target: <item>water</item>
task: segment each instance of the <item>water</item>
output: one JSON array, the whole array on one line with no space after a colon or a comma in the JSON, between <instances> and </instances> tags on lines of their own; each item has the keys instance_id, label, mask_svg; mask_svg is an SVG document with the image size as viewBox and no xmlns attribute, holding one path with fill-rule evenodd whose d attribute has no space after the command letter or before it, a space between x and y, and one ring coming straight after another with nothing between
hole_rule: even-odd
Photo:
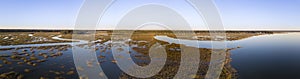
<instances>
[{"instance_id":1,"label":"water","mask_svg":"<svg viewBox=\"0 0 300 79\"><path fill-rule=\"evenodd\" d=\"M231 64L238 72L239 79L299 79L300 77L300 63L299 65L300 59L300 33L281 33L283 34L278 34L266 35L256 36L240 40L226 42L227 46L232 47L239 46L243 47L241 48L235 49L230 51L232 60ZM179 44L184 44L188 46L200 47L208 48L212 46L208 45L209 42L204 42L202 41L198 42L200 46L195 46L190 43L189 42L194 42L196 41L192 40L183 40L185 41L190 41L188 42L183 42L185 43L174 42L174 39L168 37L164 37L160 36L156 38L158 38L163 41L166 41Z\"/></svg>"},{"instance_id":2,"label":"water","mask_svg":"<svg viewBox=\"0 0 300 79\"><path fill-rule=\"evenodd\" d=\"M299 79L300 77L300 63L299 65L300 59L300 44L299 39L300 33L288 33L284 34L266 35L254 37L237 42L238 44L242 46L242 48L236 49L231 51L231 56L232 60L231 64L237 71L238 69L239 79Z\"/></svg>"},{"instance_id":3,"label":"water","mask_svg":"<svg viewBox=\"0 0 300 79\"><path fill-rule=\"evenodd\" d=\"M278 34L255 36L240 40L233 41L229 41L225 42L227 44L227 48L234 48L238 46L241 47L230 51L232 60L231 64L238 72L239 79L277 79L275 78L284 79L300 79L300 42L298 42L300 39L300 33L281 33L283 34ZM20 74L25 75L25 79L38 79L41 77L52 78L59 77L63 77L69 79L78 79L79 77L76 71L76 67L74 64L73 58L72 47L70 46L56 46L59 45L77 45L87 43L87 41L81 40L75 40L80 42L70 43L62 43L40 44L21 45L11 46L0 46L0 48L19 48L21 49L2 50L0 55L13 55L12 51L13 52L23 52L25 49L28 54L33 55L39 59L46 59L46 62L39 63L35 66L27 65L26 63L19 65L18 62L23 62L23 59L13 59L9 57L1 57L13 63L6 66L2 59L0 63L2 65L0 73L3 73L11 71L19 72ZM103 58L96 59L101 62L101 66L106 75L110 78L117 79L122 73L122 72L115 63L111 62L113 59L109 45L112 41L108 41L103 44L96 45L96 48L100 48L96 52L96 56L106 56ZM182 40L178 43L178 39L175 39L164 36L156 36L155 39L171 43L182 44L193 47L202 48L211 48L211 41ZM133 50L129 50L132 52L130 54L135 62L144 62L149 63L149 60L141 60L134 57L134 56L143 55ZM39 56L39 53L47 53L47 56L50 56L50 53L56 53L62 51L63 55L44 58L43 56ZM42 46L54 46L54 47L47 47L39 49L31 47L39 47ZM71 39L63 39L58 37L54 37L54 39L67 40L73 40ZM76 73L70 75L66 74L70 71L74 71ZM29 69L32 70L28 73L24 72L24 69ZM130 47L145 47L143 46L133 45ZM28 59L30 56L21 55ZM35 53L31 53L30 49L31 50L36 52ZM58 49L63 48L63 51ZM61 74L57 74L58 71ZM50 49L54 48L54 50ZM30 48L23 48L28 47ZM197 44L194 43L197 42Z\"/></svg>"},{"instance_id":4,"label":"water","mask_svg":"<svg viewBox=\"0 0 300 79\"><path fill-rule=\"evenodd\" d=\"M38 44L34 44L20 45L14 45L4 46L0 46L0 49L11 48L15 48L30 47L34 47L47 46L51 46L66 45L70 45L75 44L73 45L87 43L87 41L81 40L67 39L61 38L60 39L61 35L53 37L52 38L52 39L57 40L68 41L72 41L74 42L60 43L50 43Z\"/></svg>"},{"instance_id":5,"label":"water","mask_svg":"<svg viewBox=\"0 0 300 79\"><path fill-rule=\"evenodd\" d=\"M219 45L219 47L214 47L216 49L220 48L219 49L235 48L239 46L234 42L236 41L204 41L192 40L180 39L176 39L165 36L155 36L154 38L158 40L167 42L171 44L172 43L178 44L182 44L188 46L198 48L205 48L212 49L213 47L213 43L217 46Z\"/></svg>"},{"instance_id":6,"label":"water","mask_svg":"<svg viewBox=\"0 0 300 79\"><path fill-rule=\"evenodd\" d=\"M101 66L105 75L109 78L116 79L123 73L114 62L110 62L114 60L109 44L113 42L109 41L102 44L97 44L91 47L98 48L94 53L86 52L90 51L90 47L86 45L80 46L77 45L87 44L89 42L84 40L64 39L59 37L61 36L57 36L52 38L58 40L76 41L77 42L61 43L55 43L39 44L17 45L5 46L1 46L0 49L6 49L4 50L0 51L0 59L1 57L0 68L1 69L0 73L7 73L12 71L18 73L14 78L18 76L23 75L25 79L33 79L48 78L52 79L56 78L79 79L82 75L75 73L79 71L78 67L83 65L86 66L87 61L93 58L98 61L101 65L96 65L99 67L93 67L97 69ZM130 49L131 53L129 54L133 56L139 55L143 55ZM139 60L133 57L132 60L136 62L150 62L145 60ZM78 59L83 62L78 63L78 61L74 62L74 57L79 55ZM61 51L64 55L52 56L50 54L56 54ZM34 57L38 60L30 60L30 57ZM34 67L32 64L28 64L28 59L30 63L37 64ZM40 60L47 60L44 62L36 62ZM12 58L12 56L17 56L21 58ZM10 64L5 64L4 61L10 62ZM25 72L26 68L30 70L29 72ZM104 58L100 58L99 55L104 56ZM75 72L69 75L68 72ZM84 51L82 52L72 52L74 51ZM7 49L5 48L14 48L12 49ZM75 65L74 63L82 65ZM86 69L92 69L90 68L83 68ZM137 45L133 45L134 48ZM19 53L21 55L15 55ZM45 54L48 57L44 57ZM91 42L96 42L95 40ZM95 69L91 71L96 71ZM95 75L99 75L98 73ZM16 52L16 54L13 53ZM43 55L40 54L43 53ZM87 70L82 70L85 71Z\"/></svg>"}]
</instances>

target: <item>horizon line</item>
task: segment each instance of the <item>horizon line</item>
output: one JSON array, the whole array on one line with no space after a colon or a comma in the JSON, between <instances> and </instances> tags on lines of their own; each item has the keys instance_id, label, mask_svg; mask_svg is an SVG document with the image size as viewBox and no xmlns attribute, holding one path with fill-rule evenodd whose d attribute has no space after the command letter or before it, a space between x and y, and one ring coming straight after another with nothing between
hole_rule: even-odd
<instances>
[{"instance_id":1,"label":"horizon line","mask_svg":"<svg viewBox=\"0 0 300 79\"><path fill-rule=\"evenodd\" d=\"M231 29L217 30L201 29L186 30L184 29L180 29L176 30L173 31L300 31L300 29ZM42 30L54 30L52 31L58 30L56 31L63 30L92 30L101 31L105 31L120 30L133 30L131 29L52 29L54 28L49 29L45 29L43 28L39 29L35 29L25 28L21 29L17 28L13 29L9 28L11 29L6 29L0 28L0 30L37 30L35 31ZM144 30L147 31L165 31L168 29L138 29L142 31Z\"/></svg>"}]
</instances>

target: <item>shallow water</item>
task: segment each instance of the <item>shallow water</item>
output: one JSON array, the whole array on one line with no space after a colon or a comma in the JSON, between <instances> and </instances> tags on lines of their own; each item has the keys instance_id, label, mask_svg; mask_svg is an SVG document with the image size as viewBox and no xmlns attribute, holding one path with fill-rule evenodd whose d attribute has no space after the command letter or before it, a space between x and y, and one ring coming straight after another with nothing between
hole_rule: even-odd
<instances>
[{"instance_id":1,"label":"shallow water","mask_svg":"<svg viewBox=\"0 0 300 79\"><path fill-rule=\"evenodd\" d=\"M69 39L59 38L62 36L57 36L52 38L56 40L73 41L77 42L59 43L52 43L38 44L18 45L4 46L0 46L0 49L6 49L1 51L0 52L0 57L2 62L0 62L0 69L1 69L0 73L7 73L12 71L18 73L18 76L23 75L25 79L33 79L48 78L52 79L56 78L79 79L81 75L77 73L80 69L77 68L84 65L86 66L87 61L91 59L95 59L100 63L99 67L90 71L95 71L101 67L102 68L101 72L105 72L104 74L109 78L116 79L120 76L122 72L114 62L112 62L114 59L110 47L111 41L104 42L103 44L97 44L93 46L86 46L90 42L83 40ZM140 60L133 57L132 60L139 63L144 63L151 62L148 60ZM130 49L130 55L135 56L145 56L141 54ZM36 66L30 65L26 60L30 60L30 57L36 57L37 60L28 61L31 63L36 64ZM56 56L51 56L52 52L54 54L61 51L64 55ZM19 56L26 59L16 58L12 58L12 56ZM93 54L88 54L91 49L95 50ZM76 63L79 61L74 59L77 55L79 57L75 58L78 59L82 62ZM47 58L43 57L40 53L46 54ZM7 61L11 63L9 65L2 61ZM64 50L57 50L61 47L64 47ZM37 62L39 60L47 60L44 62ZM22 55L16 55L12 52L15 52ZM133 45L130 47L138 47L137 45ZM30 70L30 72L25 72L25 70ZM67 74L71 71L75 73ZM83 68L83 69L92 69L90 68ZM79 52L72 52L74 51L81 51ZM97 42L98 40L91 42ZM42 46L44 48L38 48ZM83 75L87 75L84 72ZM24 54L29 54L25 56ZM75 64L80 64L76 66ZM18 63L22 62L22 64ZM87 71L89 70L82 70ZM99 57L102 56L102 58Z\"/></svg>"},{"instance_id":2,"label":"shallow water","mask_svg":"<svg viewBox=\"0 0 300 79\"><path fill-rule=\"evenodd\" d=\"M232 60L231 65L237 70L239 75L239 79L264 79L285 78L295 79L300 78L298 73L300 73L300 64L297 63L300 62L300 50L299 48L300 44L299 39L300 41L300 33L281 33L283 34L278 34L255 36L240 40L232 41L228 41L224 43L227 44L227 48L236 48L237 46L242 47L230 51ZM76 40L80 42L74 43L62 43L40 44L23 45L9 46L0 46L0 48L19 48L19 49L4 50L0 51L0 55L12 55L12 52L24 52L25 49L27 53L36 57L40 60L45 59L48 61L40 63L36 63L36 66L32 66L25 63L20 65L18 62L24 61L20 59L13 59L9 57L3 57L9 61L13 64L6 64L1 60L0 64L2 65L0 73L3 73L11 71L19 72L20 74L25 75L25 79L38 79L41 77L52 78L59 77L63 77L69 79L78 79L79 77L77 73L76 67L74 64L73 56L72 47L69 46L59 46L53 50L50 49L54 47L44 49L32 48L33 47L47 46L68 45L72 45L74 46L86 43L88 41ZM101 66L105 75L109 78L114 79L119 78L122 72L115 63L112 62L114 59L109 46L113 42L109 41L102 44L98 44L94 46L100 49L96 50L96 56L104 56L104 58L97 58L97 59ZM165 36L156 36L155 38L158 40L165 41L170 43L183 44L187 46L195 47L200 48L211 48L211 41L181 40L179 43L177 39L170 38ZM50 57L50 53L56 53L62 51L63 55L44 58L43 56L39 56L39 53L47 53ZM146 56L131 49L130 50L130 56ZM149 63L149 60L143 60L132 57L133 62L145 63ZM79 49L84 51L90 47L84 46ZM53 39L67 40L71 39L64 39L57 37ZM143 46L131 45L131 47L145 47ZM24 72L24 69L30 69L30 72ZM76 72L72 74L66 74L70 71ZM58 50L59 47L64 47L64 50ZM81 53L82 57L83 56L88 54ZM31 47L29 48L20 48L21 47ZM30 52L35 51L35 54ZM26 56L27 59L31 56Z\"/></svg>"},{"instance_id":3,"label":"shallow water","mask_svg":"<svg viewBox=\"0 0 300 79\"><path fill-rule=\"evenodd\" d=\"M12 45L4 46L0 46L0 49L11 48L15 48L30 47L35 47L46 46L50 46L65 45L71 45L76 44L74 45L79 44L87 43L87 41L81 40L66 39L60 38L62 36L56 36L51 38L55 40L70 41L74 41L74 42L60 43L51 43L37 44L33 44L19 45Z\"/></svg>"},{"instance_id":4,"label":"shallow water","mask_svg":"<svg viewBox=\"0 0 300 79\"><path fill-rule=\"evenodd\" d=\"M216 47L213 48L220 49L224 49L235 48L239 46L234 42L236 41L202 41L194 40L180 39L176 39L165 36L155 36L154 38L158 40L163 41L170 43L181 44L192 47L199 48L205 48L212 49L213 47L214 46L213 43L215 43L215 46L221 45L218 47L220 48Z\"/></svg>"}]
</instances>

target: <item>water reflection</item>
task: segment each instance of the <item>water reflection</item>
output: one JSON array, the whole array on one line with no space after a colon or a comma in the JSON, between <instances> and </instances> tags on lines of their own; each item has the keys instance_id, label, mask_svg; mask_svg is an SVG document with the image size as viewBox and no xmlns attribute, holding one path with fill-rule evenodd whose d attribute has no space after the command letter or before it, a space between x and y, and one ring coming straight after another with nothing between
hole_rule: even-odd
<instances>
[{"instance_id":1,"label":"water reflection","mask_svg":"<svg viewBox=\"0 0 300 79\"><path fill-rule=\"evenodd\" d=\"M36 47L20 48L7 50L3 50L2 49L0 58L2 62L0 63L1 65L1 74L0 78L5 79L18 79L16 78L22 79L24 78L29 79L50 78L58 78L65 77L74 78L78 78L75 71L75 67L73 65L72 56L70 52L72 50L69 50L70 46L66 45L64 46L58 46L40 47ZM60 61L63 60L65 61Z\"/></svg>"},{"instance_id":2,"label":"water reflection","mask_svg":"<svg viewBox=\"0 0 300 79\"><path fill-rule=\"evenodd\" d=\"M192 78L203 79L207 72L211 57L211 41L203 41L193 40L177 39L165 36L156 36L154 37L150 36L146 38L152 40L139 40L133 39L127 40L124 44L129 47L128 52L121 53L120 55L113 55L112 50L126 50L124 49L113 49L113 41L107 40L104 42L94 41L88 44L89 41L75 40L79 42L69 43L39 44L2 47L0 47L1 51L0 58L1 59L0 66L1 72L0 78L14 78L37 79L42 78L47 79L47 78L51 79L60 78L74 79L85 78L84 76L77 74L77 70L86 71L84 67L76 67L73 60L72 45L77 45L77 51L95 48L97 60L83 61L85 66L87 67L96 66L92 64L97 61L104 71L100 73L96 73L97 76L106 76L113 79L120 78L126 79L131 78L135 78L121 71L121 69L116 65L121 62L115 61L115 57L126 60L131 60L139 66L147 66L153 61L149 56L149 49L155 44L159 44L165 48L167 55L166 63L160 72L151 78L173 78L178 70L179 70L181 53L182 50L180 46L190 47L199 49L201 55L199 56L200 61L198 71L196 75L188 75ZM282 34L277 34L256 36L241 40L230 41L226 42L228 47L227 48L225 66L222 71L220 79L236 78L238 73L240 79L255 78L262 78L279 77L277 78L287 77L296 78L300 69L298 68L299 56L300 56L298 46L300 45L298 41L300 33L286 33ZM91 52L81 52L80 55L84 56ZM56 37L56 39L64 39ZM194 43L198 41L198 45ZM13 48L11 49L3 49L5 48ZM123 54L129 55L127 57ZM236 48L240 46L241 48Z\"/></svg>"},{"instance_id":3,"label":"water reflection","mask_svg":"<svg viewBox=\"0 0 300 79\"><path fill-rule=\"evenodd\" d=\"M300 53L299 55L300 49L299 51L300 44L299 39L300 41L300 33L281 33L283 34L266 35L258 36L243 40L242 39L239 43L243 48L236 49L231 51L232 55L231 54L232 61L231 63L233 67L237 69L239 74L239 79L298 79L300 78L299 74L300 68L299 69L300 64L298 63L300 60Z\"/></svg>"}]
</instances>

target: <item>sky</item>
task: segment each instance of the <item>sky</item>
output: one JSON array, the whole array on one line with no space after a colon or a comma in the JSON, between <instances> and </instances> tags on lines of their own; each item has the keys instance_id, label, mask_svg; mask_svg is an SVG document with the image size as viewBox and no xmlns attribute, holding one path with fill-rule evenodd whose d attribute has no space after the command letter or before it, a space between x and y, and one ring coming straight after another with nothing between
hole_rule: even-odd
<instances>
[{"instance_id":1,"label":"sky","mask_svg":"<svg viewBox=\"0 0 300 79\"><path fill-rule=\"evenodd\" d=\"M256 30L269 29L296 30L300 29L300 0L214 0L222 20L225 29ZM77 17L84 0L0 0L0 29L70 29L74 28ZM99 23L99 29L113 29L114 27L122 17L127 12L143 4L152 3L157 3L162 5L167 6L177 12L186 19L193 29L198 30L207 29L207 28L202 21L201 15L198 15L191 5L190 5L183 0L134 0L130 1L126 0L118 0L109 7ZM154 29L152 28L146 28L149 29Z\"/></svg>"}]
</instances>

